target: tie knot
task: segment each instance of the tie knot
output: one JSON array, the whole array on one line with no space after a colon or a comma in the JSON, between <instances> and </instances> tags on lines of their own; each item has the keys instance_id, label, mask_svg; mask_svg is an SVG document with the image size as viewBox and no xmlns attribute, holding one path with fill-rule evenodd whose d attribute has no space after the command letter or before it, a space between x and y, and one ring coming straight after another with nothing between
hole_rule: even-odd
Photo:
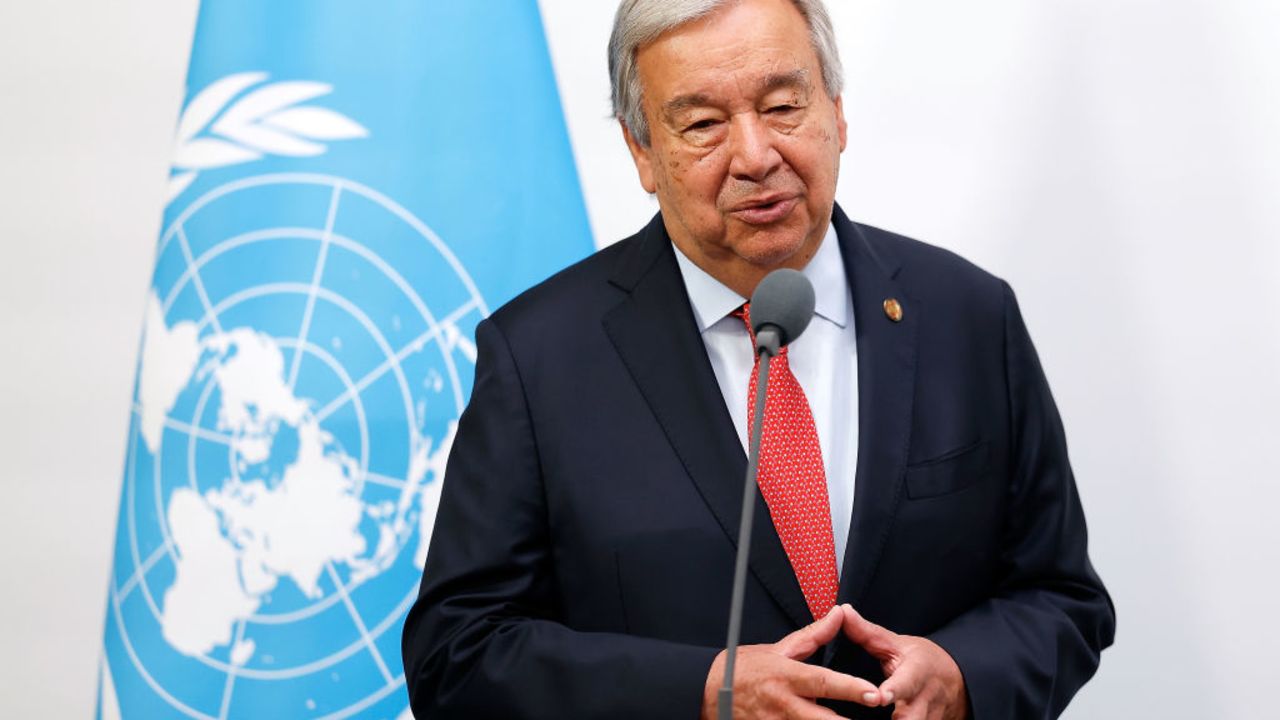
<instances>
[{"instance_id":1,"label":"tie knot","mask_svg":"<svg viewBox=\"0 0 1280 720\"><path fill-rule=\"evenodd\" d=\"M756 340L754 331L750 317L750 302L747 302L732 311L731 315L743 321L749 336L754 353ZM787 355L788 347L784 346L779 352L779 357L784 357Z\"/></svg>"}]
</instances>

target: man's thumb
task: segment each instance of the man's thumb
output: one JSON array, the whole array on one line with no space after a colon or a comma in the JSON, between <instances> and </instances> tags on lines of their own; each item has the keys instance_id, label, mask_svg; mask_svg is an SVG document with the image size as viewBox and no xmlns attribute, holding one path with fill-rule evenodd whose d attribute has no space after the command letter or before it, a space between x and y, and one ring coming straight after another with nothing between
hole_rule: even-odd
<instances>
[{"instance_id":1,"label":"man's thumb","mask_svg":"<svg viewBox=\"0 0 1280 720\"><path fill-rule=\"evenodd\" d=\"M816 650L834 639L842 627L843 619L838 607L834 607L827 615L811 624L788 635L775 644L775 649L784 656L794 660L802 660L812 655Z\"/></svg>"},{"instance_id":2,"label":"man's thumb","mask_svg":"<svg viewBox=\"0 0 1280 720\"><path fill-rule=\"evenodd\" d=\"M882 627L865 619L848 604L839 607L843 612L843 629L848 638L879 659L884 659L895 651L897 635Z\"/></svg>"}]
</instances>

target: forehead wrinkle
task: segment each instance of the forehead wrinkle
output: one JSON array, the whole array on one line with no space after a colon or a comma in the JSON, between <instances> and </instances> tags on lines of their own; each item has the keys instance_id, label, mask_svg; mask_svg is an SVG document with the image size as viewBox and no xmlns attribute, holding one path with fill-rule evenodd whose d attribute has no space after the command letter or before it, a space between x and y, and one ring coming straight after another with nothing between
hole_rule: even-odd
<instances>
[{"instance_id":1,"label":"forehead wrinkle","mask_svg":"<svg viewBox=\"0 0 1280 720\"><path fill-rule=\"evenodd\" d=\"M779 89L797 89L807 92L811 90L810 73L806 68L800 68L791 71L772 73L763 78L756 86L756 95L764 95ZM696 92L680 95L664 103L662 107L663 116L668 119L673 118L681 112L689 109L715 104L709 94Z\"/></svg>"}]
</instances>

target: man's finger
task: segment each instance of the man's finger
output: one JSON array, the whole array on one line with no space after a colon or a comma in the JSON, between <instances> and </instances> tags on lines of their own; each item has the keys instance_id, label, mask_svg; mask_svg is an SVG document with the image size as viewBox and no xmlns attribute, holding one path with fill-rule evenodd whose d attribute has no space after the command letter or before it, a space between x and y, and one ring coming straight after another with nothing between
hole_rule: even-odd
<instances>
[{"instance_id":1,"label":"man's finger","mask_svg":"<svg viewBox=\"0 0 1280 720\"><path fill-rule=\"evenodd\" d=\"M878 688L869 681L825 668L801 664L792 678L791 687L798 695L809 698L823 698L853 702L870 707L876 707L881 705L882 696Z\"/></svg>"},{"instance_id":2,"label":"man's finger","mask_svg":"<svg viewBox=\"0 0 1280 720\"><path fill-rule=\"evenodd\" d=\"M886 629L865 619L849 604L839 606L843 615L843 630L848 638L865 649L878 659L883 659L894 654L897 644L897 635Z\"/></svg>"},{"instance_id":3,"label":"man's finger","mask_svg":"<svg viewBox=\"0 0 1280 720\"><path fill-rule=\"evenodd\" d=\"M909 661L904 663L888 678L878 688L885 705L912 701L919 692L924 679L919 663L914 663Z\"/></svg>"},{"instance_id":4,"label":"man's finger","mask_svg":"<svg viewBox=\"0 0 1280 720\"><path fill-rule=\"evenodd\" d=\"M831 641L839 633L843 623L843 615L836 606L827 615L811 624L786 636L774 645L775 650L786 657L795 660L802 660L809 657L819 648Z\"/></svg>"}]
</instances>

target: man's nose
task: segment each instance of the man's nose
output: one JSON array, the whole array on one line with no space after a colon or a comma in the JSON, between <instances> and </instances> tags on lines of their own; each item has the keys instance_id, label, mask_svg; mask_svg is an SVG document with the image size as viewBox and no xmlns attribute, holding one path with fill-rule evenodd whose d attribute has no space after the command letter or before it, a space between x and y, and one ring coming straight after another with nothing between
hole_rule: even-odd
<instances>
[{"instance_id":1,"label":"man's nose","mask_svg":"<svg viewBox=\"0 0 1280 720\"><path fill-rule=\"evenodd\" d=\"M775 139L772 132L759 116L753 113L746 113L736 116L730 126L730 143L731 159L729 169L731 175L739 179L758 181L763 180L777 168L783 161L774 143Z\"/></svg>"}]
</instances>

